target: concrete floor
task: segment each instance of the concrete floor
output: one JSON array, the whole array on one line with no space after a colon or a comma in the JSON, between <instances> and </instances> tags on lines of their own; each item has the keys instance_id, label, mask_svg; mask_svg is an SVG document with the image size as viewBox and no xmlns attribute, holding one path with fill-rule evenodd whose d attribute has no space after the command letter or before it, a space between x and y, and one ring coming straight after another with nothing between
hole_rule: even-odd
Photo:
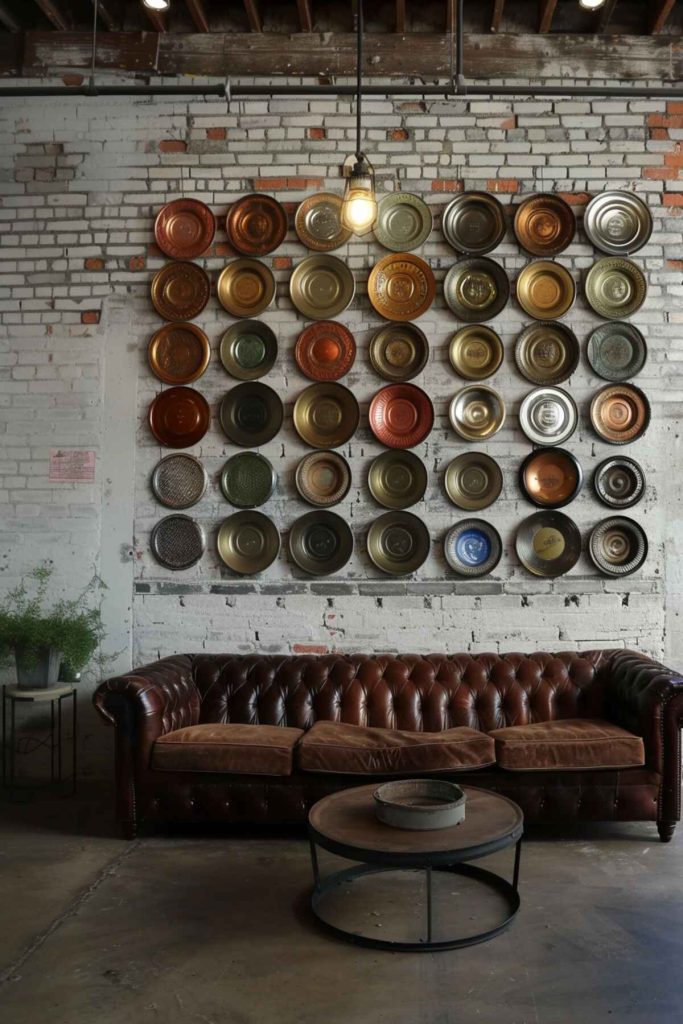
<instances>
[{"instance_id":1,"label":"concrete floor","mask_svg":"<svg viewBox=\"0 0 683 1024\"><path fill-rule=\"evenodd\" d=\"M129 1024L197 1022L201 1024L550 1024L678 1024L683 1018L683 829L667 847L658 842L653 825L598 826L564 834L534 829L526 842L522 865L522 910L510 929L488 943L459 951L434 954L381 953L344 944L322 933L307 911L310 870L307 845L301 834L155 834L127 844L116 837L110 817L109 792L75 800L37 799L26 805L0 803L0 1020L5 1024ZM389 935L397 924L396 892L419 914L424 908L419 884L412 900L383 885L343 906L371 934ZM440 879L439 927L447 926L451 892L462 894L461 921L477 917L460 880ZM510 862L502 853L496 865L505 871Z\"/></svg>"}]
</instances>

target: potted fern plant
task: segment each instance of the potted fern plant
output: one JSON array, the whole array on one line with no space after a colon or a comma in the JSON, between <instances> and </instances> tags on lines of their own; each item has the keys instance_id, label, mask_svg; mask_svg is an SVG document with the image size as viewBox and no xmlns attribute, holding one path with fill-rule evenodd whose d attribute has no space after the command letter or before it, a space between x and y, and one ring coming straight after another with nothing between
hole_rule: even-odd
<instances>
[{"instance_id":1,"label":"potted fern plant","mask_svg":"<svg viewBox=\"0 0 683 1024\"><path fill-rule=\"evenodd\" d=\"M74 599L60 599L49 608L45 608L48 585L53 574L51 563L43 563L27 573L16 587L9 591L0 605L0 655L5 660L14 656L18 687L27 689L48 687L57 684L62 667L62 677L73 680L98 648L105 634L101 616L101 593L107 587L97 574Z\"/></svg>"}]
</instances>

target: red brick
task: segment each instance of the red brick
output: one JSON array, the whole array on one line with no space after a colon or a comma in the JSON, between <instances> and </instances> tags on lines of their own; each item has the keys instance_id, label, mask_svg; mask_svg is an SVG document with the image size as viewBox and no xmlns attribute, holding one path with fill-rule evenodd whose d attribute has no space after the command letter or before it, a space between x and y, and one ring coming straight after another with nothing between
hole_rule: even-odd
<instances>
[{"instance_id":1,"label":"red brick","mask_svg":"<svg viewBox=\"0 0 683 1024\"><path fill-rule=\"evenodd\" d=\"M146 258L143 256L133 256L128 261L128 269L131 271L135 271L144 270L146 266Z\"/></svg>"},{"instance_id":2,"label":"red brick","mask_svg":"<svg viewBox=\"0 0 683 1024\"><path fill-rule=\"evenodd\" d=\"M662 128L651 128L649 133L649 137L653 140L669 140L669 133L668 129Z\"/></svg>"},{"instance_id":3,"label":"red brick","mask_svg":"<svg viewBox=\"0 0 683 1024\"><path fill-rule=\"evenodd\" d=\"M502 129L507 130L515 129L517 126L517 120L516 115L508 118L501 121L500 126Z\"/></svg>"},{"instance_id":4,"label":"red brick","mask_svg":"<svg viewBox=\"0 0 683 1024\"><path fill-rule=\"evenodd\" d=\"M487 183L487 189L491 192L513 194L518 192L520 187L519 179L489 179Z\"/></svg>"},{"instance_id":5,"label":"red brick","mask_svg":"<svg viewBox=\"0 0 683 1024\"><path fill-rule=\"evenodd\" d=\"M314 644L296 643L292 645L292 652L296 654L314 654L323 655L329 653L329 647L321 644Z\"/></svg>"},{"instance_id":6,"label":"red brick","mask_svg":"<svg viewBox=\"0 0 683 1024\"><path fill-rule=\"evenodd\" d=\"M100 320L100 311L96 310L90 310L81 313L81 324L99 324Z\"/></svg>"},{"instance_id":7,"label":"red brick","mask_svg":"<svg viewBox=\"0 0 683 1024\"><path fill-rule=\"evenodd\" d=\"M674 152L664 155L664 162L666 166L673 167L683 167L683 153L681 150L680 146L677 146Z\"/></svg>"},{"instance_id":8,"label":"red brick","mask_svg":"<svg viewBox=\"0 0 683 1024\"><path fill-rule=\"evenodd\" d=\"M683 128L683 113L676 115L672 115L652 114L648 115L648 126L651 128Z\"/></svg>"},{"instance_id":9,"label":"red brick","mask_svg":"<svg viewBox=\"0 0 683 1024\"><path fill-rule=\"evenodd\" d=\"M675 180L678 178L678 172L677 168L671 167L660 167L648 167L643 169L642 177L651 180L662 180L660 181Z\"/></svg>"},{"instance_id":10,"label":"red brick","mask_svg":"<svg viewBox=\"0 0 683 1024\"><path fill-rule=\"evenodd\" d=\"M161 152L168 153L183 153L187 152L187 145L186 141L169 139L160 141L158 147Z\"/></svg>"},{"instance_id":11,"label":"red brick","mask_svg":"<svg viewBox=\"0 0 683 1024\"><path fill-rule=\"evenodd\" d=\"M683 193L667 193L665 192L663 196L663 205L670 207L683 207Z\"/></svg>"},{"instance_id":12,"label":"red brick","mask_svg":"<svg viewBox=\"0 0 683 1024\"><path fill-rule=\"evenodd\" d=\"M253 186L255 190L260 191L299 190L314 189L323 189L325 183L323 177L264 177L254 179Z\"/></svg>"},{"instance_id":13,"label":"red brick","mask_svg":"<svg viewBox=\"0 0 683 1024\"><path fill-rule=\"evenodd\" d=\"M557 194L567 203L572 206L578 206L587 204L591 200L591 195L586 192L569 193L565 192L561 192Z\"/></svg>"},{"instance_id":14,"label":"red brick","mask_svg":"<svg viewBox=\"0 0 683 1024\"><path fill-rule=\"evenodd\" d=\"M215 248L215 255L221 257L229 257L237 255L236 250L228 243L222 242L220 243L216 243Z\"/></svg>"},{"instance_id":15,"label":"red brick","mask_svg":"<svg viewBox=\"0 0 683 1024\"><path fill-rule=\"evenodd\" d=\"M284 270L291 269L292 265L292 258L290 257L279 256L273 258L273 268L277 270Z\"/></svg>"},{"instance_id":16,"label":"red brick","mask_svg":"<svg viewBox=\"0 0 683 1024\"><path fill-rule=\"evenodd\" d=\"M668 101L667 104L667 111L669 114L678 115L683 114L683 102L679 101Z\"/></svg>"},{"instance_id":17,"label":"red brick","mask_svg":"<svg viewBox=\"0 0 683 1024\"><path fill-rule=\"evenodd\" d=\"M104 259L91 257L86 259L84 265L86 270L98 271L104 269L105 265Z\"/></svg>"},{"instance_id":18,"label":"red brick","mask_svg":"<svg viewBox=\"0 0 683 1024\"><path fill-rule=\"evenodd\" d=\"M397 141L395 142L406 141L409 139L409 133L407 129L403 128L399 128L397 129L391 129L387 130L387 141Z\"/></svg>"},{"instance_id":19,"label":"red brick","mask_svg":"<svg viewBox=\"0 0 683 1024\"><path fill-rule=\"evenodd\" d=\"M207 139L214 140L222 140L226 139L227 135L227 129L223 127L213 127L206 129L206 135Z\"/></svg>"},{"instance_id":20,"label":"red brick","mask_svg":"<svg viewBox=\"0 0 683 1024\"><path fill-rule=\"evenodd\" d=\"M404 101L406 102L399 103L396 108L398 112L413 113L425 113L427 109L425 101Z\"/></svg>"},{"instance_id":21,"label":"red brick","mask_svg":"<svg viewBox=\"0 0 683 1024\"><path fill-rule=\"evenodd\" d=\"M311 127L307 129L307 138L311 140L325 140L327 137L327 130L323 127Z\"/></svg>"},{"instance_id":22,"label":"red brick","mask_svg":"<svg viewBox=\"0 0 683 1024\"><path fill-rule=\"evenodd\" d=\"M437 178L432 180L431 186L431 190L435 192L462 192L464 189L464 181L461 179L451 179Z\"/></svg>"},{"instance_id":23,"label":"red brick","mask_svg":"<svg viewBox=\"0 0 683 1024\"><path fill-rule=\"evenodd\" d=\"M665 262L669 268L683 271L683 259L669 259Z\"/></svg>"},{"instance_id":24,"label":"red brick","mask_svg":"<svg viewBox=\"0 0 683 1024\"><path fill-rule=\"evenodd\" d=\"M147 247L147 255L152 258L158 258L163 257L163 254L159 248L155 243L150 243Z\"/></svg>"}]
</instances>

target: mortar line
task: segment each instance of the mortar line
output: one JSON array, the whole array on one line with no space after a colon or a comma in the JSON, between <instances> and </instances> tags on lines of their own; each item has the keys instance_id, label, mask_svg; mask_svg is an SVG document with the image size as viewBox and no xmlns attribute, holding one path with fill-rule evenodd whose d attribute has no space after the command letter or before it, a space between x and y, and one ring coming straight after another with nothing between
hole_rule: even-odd
<instances>
[{"instance_id":1,"label":"mortar line","mask_svg":"<svg viewBox=\"0 0 683 1024\"><path fill-rule=\"evenodd\" d=\"M128 844L123 851L105 866L90 885L76 896L61 914L56 917L43 932L39 933L17 958L0 972L0 987L11 981L16 973L44 944L67 920L74 916L96 891L105 880L113 875L122 863L132 855L141 845L141 840L136 840Z\"/></svg>"}]
</instances>

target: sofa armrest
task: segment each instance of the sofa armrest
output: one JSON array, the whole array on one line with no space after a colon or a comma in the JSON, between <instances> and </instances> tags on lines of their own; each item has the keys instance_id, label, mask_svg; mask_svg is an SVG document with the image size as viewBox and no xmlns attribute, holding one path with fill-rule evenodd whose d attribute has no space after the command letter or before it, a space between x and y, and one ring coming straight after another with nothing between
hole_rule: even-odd
<instances>
[{"instance_id":1,"label":"sofa armrest","mask_svg":"<svg viewBox=\"0 0 683 1024\"><path fill-rule=\"evenodd\" d=\"M109 679L100 684L93 697L94 706L107 722L116 726L116 774L117 814L125 836L132 839L136 831L135 782L149 766L153 745L158 737L173 730L198 723L200 707L200 696L193 678L193 657L186 655L178 655L163 659L127 674Z\"/></svg>"},{"instance_id":2,"label":"sofa armrest","mask_svg":"<svg viewBox=\"0 0 683 1024\"><path fill-rule=\"evenodd\" d=\"M647 765L663 775L658 814L660 820L676 821L680 819L681 763L681 728L683 724L683 676L642 654L631 651L622 651L613 656L607 681L608 715L618 724L644 737Z\"/></svg>"}]
</instances>

